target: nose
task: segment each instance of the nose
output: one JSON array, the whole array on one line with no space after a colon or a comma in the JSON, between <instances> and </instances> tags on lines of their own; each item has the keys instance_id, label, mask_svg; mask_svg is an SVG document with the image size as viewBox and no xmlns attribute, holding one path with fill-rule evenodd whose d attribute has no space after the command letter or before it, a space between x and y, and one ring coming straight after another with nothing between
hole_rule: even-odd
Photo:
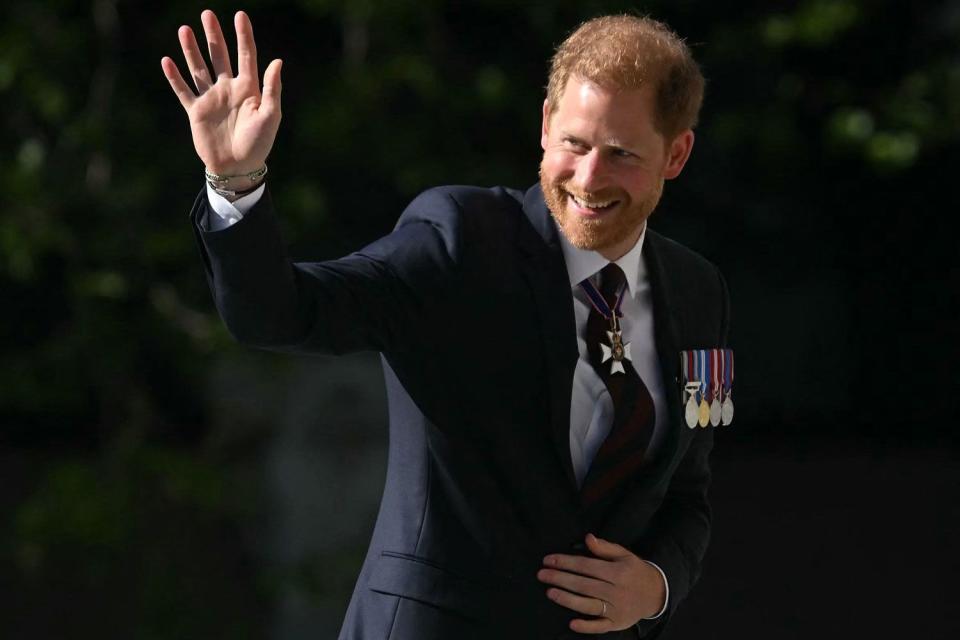
<instances>
[{"instance_id":1,"label":"nose","mask_svg":"<svg viewBox=\"0 0 960 640\"><path fill-rule=\"evenodd\" d=\"M595 192L600 190L606 186L607 178L607 170L606 163L599 149L593 148L587 153L579 157L574 177L574 183L582 192L589 193Z\"/></svg>"}]
</instances>

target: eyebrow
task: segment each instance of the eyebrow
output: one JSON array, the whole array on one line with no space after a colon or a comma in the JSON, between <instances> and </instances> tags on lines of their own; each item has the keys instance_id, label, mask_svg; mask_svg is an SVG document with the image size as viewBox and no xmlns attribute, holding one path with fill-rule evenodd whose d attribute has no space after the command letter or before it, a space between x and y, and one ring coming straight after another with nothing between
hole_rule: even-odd
<instances>
[{"instance_id":1,"label":"eyebrow","mask_svg":"<svg viewBox=\"0 0 960 640\"><path fill-rule=\"evenodd\" d=\"M614 138L608 138L604 143L608 146L622 148L626 148L631 146L624 141Z\"/></svg>"},{"instance_id":2,"label":"eyebrow","mask_svg":"<svg viewBox=\"0 0 960 640\"><path fill-rule=\"evenodd\" d=\"M626 151L633 153L637 153L636 149L621 140L614 138L608 138L603 143L604 146ZM587 145L586 141L567 131L561 130L563 138L569 139L575 142Z\"/></svg>"}]
</instances>

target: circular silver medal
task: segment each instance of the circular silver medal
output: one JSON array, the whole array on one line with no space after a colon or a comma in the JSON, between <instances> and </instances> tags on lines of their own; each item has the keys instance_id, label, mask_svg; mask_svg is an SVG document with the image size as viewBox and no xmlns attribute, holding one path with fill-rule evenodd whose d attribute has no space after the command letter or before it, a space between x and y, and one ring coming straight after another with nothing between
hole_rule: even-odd
<instances>
[{"instance_id":1,"label":"circular silver medal","mask_svg":"<svg viewBox=\"0 0 960 640\"><path fill-rule=\"evenodd\" d=\"M692 429L698 424L699 418L699 408L695 399L695 395L700 386L698 382L688 382L686 385L686 391L689 396L685 406L685 420L688 427Z\"/></svg>"},{"instance_id":2,"label":"circular silver medal","mask_svg":"<svg viewBox=\"0 0 960 640\"><path fill-rule=\"evenodd\" d=\"M686 404L685 411L685 420L688 427L692 429L698 425L698 406L692 395Z\"/></svg>"},{"instance_id":3,"label":"circular silver medal","mask_svg":"<svg viewBox=\"0 0 960 640\"><path fill-rule=\"evenodd\" d=\"M730 395L728 395L723 402L721 412L721 417L722 423L724 426L731 424L734 414L734 406Z\"/></svg>"},{"instance_id":4,"label":"circular silver medal","mask_svg":"<svg viewBox=\"0 0 960 640\"><path fill-rule=\"evenodd\" d=\"M721 421L722 415L722 411L721 404L716 396L711 403L710 408L710 424L715 427L719 425Z\"/></svg>"}]
</instances>

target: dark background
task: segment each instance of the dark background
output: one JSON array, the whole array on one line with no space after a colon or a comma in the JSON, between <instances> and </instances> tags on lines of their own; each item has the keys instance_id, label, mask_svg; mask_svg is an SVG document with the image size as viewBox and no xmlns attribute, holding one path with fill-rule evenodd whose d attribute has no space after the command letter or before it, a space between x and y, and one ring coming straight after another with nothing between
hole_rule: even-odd
<instances>
[{"instance_id":1,"label":"dark background","mask_svg":"<svg viewBox=\"0 0 960 640\"><path fill-rule=\"evenodd\" d=\"M688 38L709 82L693 156L680 179L671 183L651 226L704 254L726 273L734 306L732 345L737 352L736 421L717 433L714 455L714 533L701 580L672 623L668 638L949 638L958 637L958 493L956 304L960 278L956 255L957 175L960 143L960 3L853 0L785 2L442 2L438 0L314 0L225 3L15 0L6 4L0 24L0 342L0 635L5 638L335 638L372 529L384 475L387 430L381 377L374 353L339 358L275 356L233 345L214 312L186 216L203 181L185 117L160 70L160 57L170 54L184 69L175 30L185 22L200 32L200 9L216 9L232 43L232 11L243 7L254 20L262 69L272 57L284 58L284 116L268 177L294 254L301 258L335 258L387 232L411 197L431 185L458 183L525 188L537 180L540 117L548 60L555 46L583 19L609 12L651 13Z\"/></svg>"}]
</instances>

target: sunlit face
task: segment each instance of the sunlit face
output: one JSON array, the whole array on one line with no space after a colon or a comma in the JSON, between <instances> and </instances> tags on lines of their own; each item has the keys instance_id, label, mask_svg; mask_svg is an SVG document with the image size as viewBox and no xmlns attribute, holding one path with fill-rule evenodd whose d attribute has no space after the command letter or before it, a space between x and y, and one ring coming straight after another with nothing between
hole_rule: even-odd
<instances>
[{"instance_id":1,"label":"sunlit face","mask_svg":"<svg viewBox=\"0 0 960 640\"><path fill-rule=\"evenodd\" d=\"M653 123L653 94L650 88L614 92L571 76L553 114L549 113L549 103L544 102L541 144L544 151L540 169L540 177L546 203L566 237L578 248L598 251L609 260L615 260L632 248L660 199L664 180L678 176L692 148L693 133L687 130L668 143L655 129Z\"/></svg>"}]
</instances>

